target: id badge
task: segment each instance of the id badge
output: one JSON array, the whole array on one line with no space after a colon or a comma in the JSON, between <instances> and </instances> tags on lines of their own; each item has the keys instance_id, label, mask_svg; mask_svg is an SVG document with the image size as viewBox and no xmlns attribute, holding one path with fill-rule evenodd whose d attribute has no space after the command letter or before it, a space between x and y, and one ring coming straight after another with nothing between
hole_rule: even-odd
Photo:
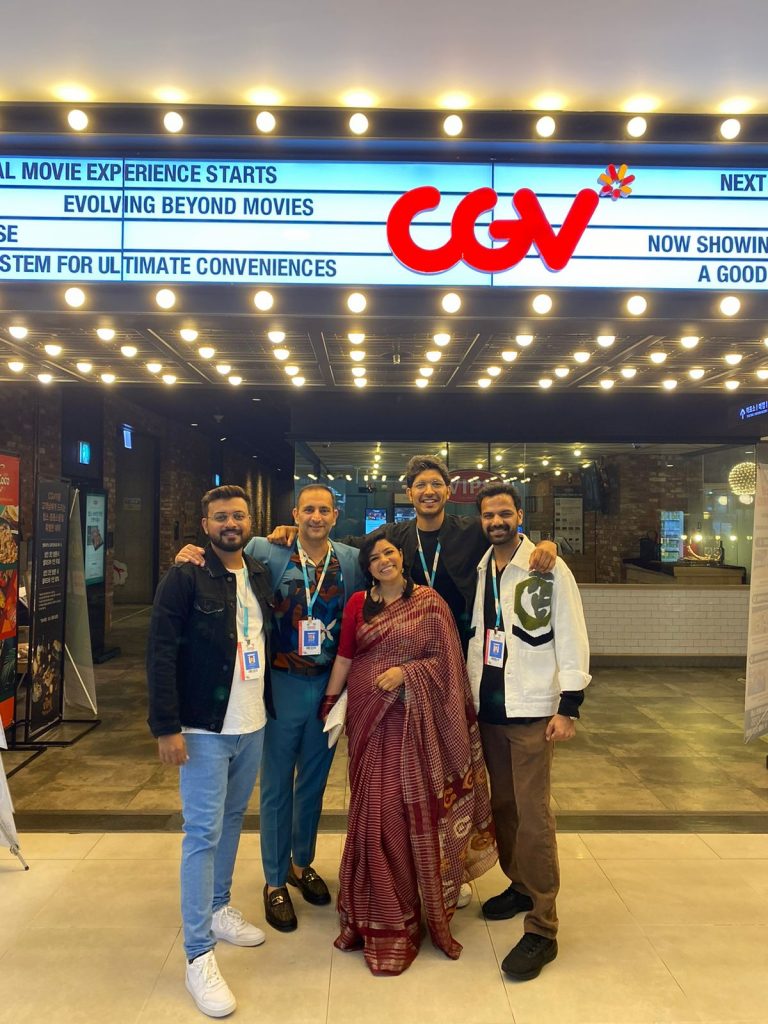
<instances>
[{"instance_id":1,"label":"id badge","mask_svg":"<svg viewBox=\"0 0 768 1024\"><path fill-rule=\"evenodd\" d=\"M241 640L238 645L241 676L242 681L251 681L260 677L261 673L258 648L253 640Z\"/></svg>"},{"instance_id":2,"label":"id badge","mask_svg":"<svg viewBox=\"0 0 768 1024\"><path fill-rule=\"evenodd\" d=\"M484 659L484 663L486 666L504 668L505 635L503 631L492 629L486 629L486 637Z\"/></svg>"},{"instance_id":3,"label":"id badge","mask_svg":"<svg viewBox=\"0 0 768 1024\"><path fill-rule=\"evenodd\" d=\"M307 656L318 655L322 654L322 623L318 619L310 618L305 620L301 620L299 624L299 638L298 651L299 655Z\"/></svg>"}]
</instances>

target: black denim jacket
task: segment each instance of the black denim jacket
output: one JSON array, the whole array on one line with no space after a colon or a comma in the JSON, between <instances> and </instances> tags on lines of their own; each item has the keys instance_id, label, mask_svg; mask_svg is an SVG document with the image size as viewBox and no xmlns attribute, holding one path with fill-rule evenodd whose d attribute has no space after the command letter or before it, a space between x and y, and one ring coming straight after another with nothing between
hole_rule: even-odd
<instances>
[{"instance_id":1,"label":"black denim jacket","mask_svg":"<svg viewBox=\"0 0 768 1024\"><path fill-rule=\"evenodd\" d=\"M161 581L155 595L147 649L146 664L149 695L149 726L154 736L177 734L183 726L221 732L228 704L237 654L236 599L236 576L225 568L209 544L205 550L205 565L201 567L188 563L171 567ZM270 676L270 644L273 592L270 573L266 566L244 554L251 586L262 611L266 649L264 695L268 713L274 717Z\"/></svg>"}]
</instances>

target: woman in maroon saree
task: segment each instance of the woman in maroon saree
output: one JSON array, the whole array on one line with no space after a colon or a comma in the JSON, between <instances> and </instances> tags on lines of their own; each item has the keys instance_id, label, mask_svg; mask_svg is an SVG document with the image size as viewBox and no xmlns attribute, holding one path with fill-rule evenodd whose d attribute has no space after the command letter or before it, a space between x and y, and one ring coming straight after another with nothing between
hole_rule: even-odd
<instances>
[{"instance_id":1,"label":"woman in maroon saree","mask_svg":"<svg viewBox=\"0 0 768 1024\"><path fill-rule=\"evenodd\" d=\"M441 597L428 587L416 587L402 575L402 552L387 538L364 544L359 561L373 586L352 596L345 607L340 645L321 712L326 716L347 681L348 690L346 728L349 740L350 799L347 837L340 870L339 909L341 932L334 945L343 950L362 949L373 974L399 974L411 964L420 947L422 907L434 945L456 960L463 948L451 935L450 924L462 883L486 872L497 858L481 743L460 644L451 612Z\"/></svg>"}]
</instances>

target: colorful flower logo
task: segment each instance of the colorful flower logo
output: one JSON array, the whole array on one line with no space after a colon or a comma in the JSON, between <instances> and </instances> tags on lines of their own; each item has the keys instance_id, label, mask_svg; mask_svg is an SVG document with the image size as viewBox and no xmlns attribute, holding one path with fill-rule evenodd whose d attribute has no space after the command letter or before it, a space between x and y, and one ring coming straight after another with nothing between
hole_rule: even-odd
<instances>
[{"instance_id":1,"label":"colorful flower logo","mask_svg":"<svg viewBox=\"0 0 768 1024\"><path fill-rule=\"evenodd\" d=\"M599 194L601 198L610 197L614 200L629 196L633 190L628 186L635 180L635 175L627 175L628 168L626 164L622 164L617 170L615 164L610 164L597 180L603 184Z\"/></svg>"}]
</instances>

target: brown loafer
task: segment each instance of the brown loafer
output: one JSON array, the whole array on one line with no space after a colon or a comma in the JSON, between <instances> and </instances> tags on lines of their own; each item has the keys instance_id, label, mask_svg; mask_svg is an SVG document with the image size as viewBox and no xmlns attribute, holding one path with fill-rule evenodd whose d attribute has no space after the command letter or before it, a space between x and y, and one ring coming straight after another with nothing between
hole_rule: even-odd
<instances>
[{"instance_id":1,"label":"brown loafer","mask_svg":"<svg viewBox=\"0 0 768 1024\"><path fill-rule=\"evenodd\" d=\"M290 896L285 886L277 888L270 893L265 883L263 892L266 920L268 924L279 931L288 932L296 929L298 923Z\"/></svg>"},{"instance_id":2,"label":"brown loafer","mask_svg":"<svg viewBox=\"0 0 768 1024\"><path fill-rule=\"evenodd\" d=\"M305 901L315 905L325 905L331 902L330 893L326 884L313 868L310 866L304 869L300 877L295 875L291 866L286 882L299 889Z\"/></svg>"}]
</instances>

